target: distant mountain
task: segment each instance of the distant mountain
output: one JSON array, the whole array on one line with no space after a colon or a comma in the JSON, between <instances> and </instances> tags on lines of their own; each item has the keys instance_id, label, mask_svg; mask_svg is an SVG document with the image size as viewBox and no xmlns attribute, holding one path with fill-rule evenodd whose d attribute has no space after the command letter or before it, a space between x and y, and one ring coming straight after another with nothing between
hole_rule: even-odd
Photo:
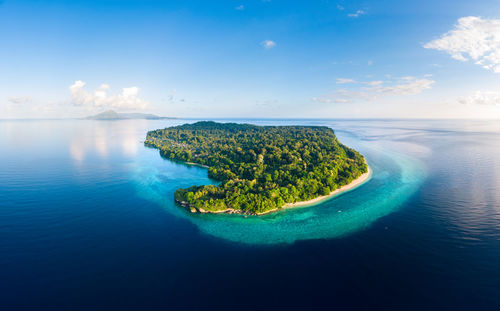
<instances>
[{"instance_id":1,"label":"distant mountain","mask_svg":"<svg viewBox=\"0 0 500 311\"><path fill-rule=\"evenodd\" d=\"M176 118L168 117L161 117L153 114L133 113L116 113L118 112L111 110L110 110L91 116L89 116L85 119L94 120L112 120L135 119L146 119L151 120L170 119L174 119Z\"/></svg>"}]
</instances>

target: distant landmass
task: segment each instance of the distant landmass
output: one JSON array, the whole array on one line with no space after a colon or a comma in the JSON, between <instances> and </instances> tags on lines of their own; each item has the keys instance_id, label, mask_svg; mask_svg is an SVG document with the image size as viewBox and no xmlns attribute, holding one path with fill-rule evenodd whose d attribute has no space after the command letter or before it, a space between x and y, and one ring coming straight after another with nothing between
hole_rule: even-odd
<instances>
[{"instance_id":1,"label":"distant landmass","mask_svg":"<svg viewBox=\"0 0 500 311\"><path fill-rule=\"evenodd\" d=\"M136 119L146 119L150 120L171 119L176 119L172 117L163 117L152 114L136 113L116 113L118 112L111 110L109 110L95 115L86 117L86 119L91 120L113 120Z\"/></svg>"}]
</instances>

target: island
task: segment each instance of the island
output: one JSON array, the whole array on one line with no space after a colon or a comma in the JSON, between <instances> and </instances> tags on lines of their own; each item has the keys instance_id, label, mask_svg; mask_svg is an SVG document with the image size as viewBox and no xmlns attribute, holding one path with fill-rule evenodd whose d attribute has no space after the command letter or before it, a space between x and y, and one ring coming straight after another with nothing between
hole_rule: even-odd
<instances>
[{"instance_id":1,"label":"island","mask_svg":"<svg viewBox=\"0 0 500 311\"><path fill-rule=\"evenodd\" d=\"M138 113L119 113L113 110L108 110L101 113L94 115L86 117L85 119L90 120L121 120L138 119L155 120L172 119L176 119L172 117L163 117L152 114Z\"/></svg>"},{"instance_id":2,"label":"island","mask_svg":"<svg viewBox=\"0 0 500 311\"><path fill-rule=\"evenodd\" d=\"M145 142L146 146L158 148L162 157L208 168L208 176L218 182L218 185L195 185L186 189L176 189L174 196L175 201L192 212L211 213L237 213L249 215L261 215L290 207L311 204L357 186L368 179L370 172L364 157L358 152L340 143L331 128L323 126L260 126L248 124L220 123L209 121L203 121L148 132Z\"/></svg>"}]
</instances>

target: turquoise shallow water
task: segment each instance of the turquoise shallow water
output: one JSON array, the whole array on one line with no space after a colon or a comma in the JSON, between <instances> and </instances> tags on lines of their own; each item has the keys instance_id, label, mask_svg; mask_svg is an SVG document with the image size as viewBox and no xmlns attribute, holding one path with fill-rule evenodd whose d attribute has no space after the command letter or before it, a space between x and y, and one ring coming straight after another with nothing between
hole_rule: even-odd
<instances>
[{"instance_id":1,"label":"turquoise shallow water","mask_svg":"<svg viewBox=\"0 0 500 311\"><path fill-rule=\"evenodd\" d=\"M161 159L161 164L148 158L136 163L133 179L137 181L137 191L140 196L161 205L167 213L186 219L196 225L201 232L218 238L246 244L268 244L291 243L300 240L336 238L365 229L378 219L397 210L399 206L415 192L422 183L426 174L423 166L418 160L360 138L344 131L339 137L342 142L361 151L366 157L373 172L370 180L354 189L312 206L289 209L262 216L253 216L246 218L240 215L191 214L173 203L173 193L178 187L211 183L205 169L191 166L186 171L190 173L172 174L171 165L180 169L181 164Z\"/></svg>"}]
</instances>

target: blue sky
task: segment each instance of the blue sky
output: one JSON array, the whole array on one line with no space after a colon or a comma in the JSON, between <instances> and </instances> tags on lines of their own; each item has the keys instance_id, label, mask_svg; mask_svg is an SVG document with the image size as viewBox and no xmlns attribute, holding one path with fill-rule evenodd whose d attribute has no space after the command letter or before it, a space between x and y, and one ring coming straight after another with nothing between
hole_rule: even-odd
<instances>
[{"instance_id":1,"label":"blue sky","mask_svg":"<svg viewBox=\"0 0 500 311\"><path fill-rule=\"evenodd\" d=\"M77 117L112 109L119 111L141 111L180 117L387 118L500 118L500 2L496 1L394 1L388 0L362 1L55 1L0 1L0 118Z\"/></svg>"}]
</instances>

